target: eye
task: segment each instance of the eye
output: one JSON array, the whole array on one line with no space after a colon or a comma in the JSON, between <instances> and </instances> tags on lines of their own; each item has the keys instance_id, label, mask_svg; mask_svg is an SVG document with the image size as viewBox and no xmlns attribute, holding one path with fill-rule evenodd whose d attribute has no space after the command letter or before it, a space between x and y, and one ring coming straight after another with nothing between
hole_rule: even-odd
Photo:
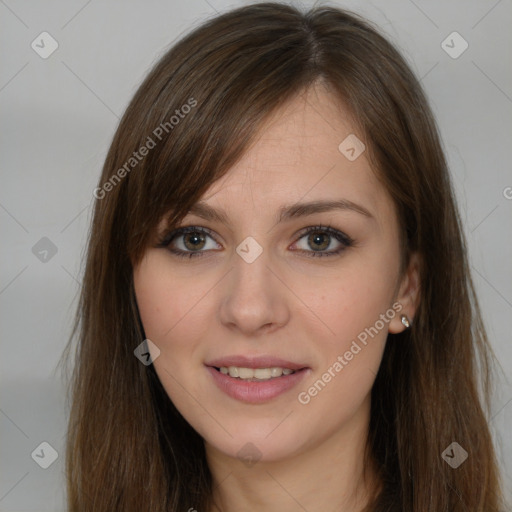
<instances>
[{"instance_id":1,"label":"eye","mask_svg":"<svg viewBox=\"0 0 512 512\"><path fill-rule=\"evenodd\" d=\"M298 250L303 252L309 257L315 257L334 256L339 254L347 248L351 246L354 242L349 236L342 232L329 226L316 226L307 229L300 238L294 245L298 244L300 240L305 239L304 246ZM329 251L325 250L333 246L339 245L337 249Z\"/></svg>"},{"instance_id":2,"label":"eye","mask_svg":"<svg viewBox=\"0 0 512 512\"><path fill-rule=\"evenodd\" d=\"M209 229L197 226L189 226L176 229L163 235L158 242L157 247L166 248L172 253L180 257L186 257L190 258L203 256L205 252L219 249L212 245L208 246L208 239L212 240L215 244L219 245L215 240ZM296 245L304 238L306 243L298 250L310 257L334 256L339 254L355 242L349 236L342 232L329 226L320 226L309 227L302 231L299 240L292 245ZM325 251L333 245L339 245L336 250Z\"/></svg>"},{"instance_id":3,"label":"eye","mask_svg":"<svg viewBox=\"0 0 512 512\"><path fill-rule=\"evenodd\" d=\"M203 249L209 250L216 249L213 247L208 247L207 238L214 240L208 229L201 227L191 226L177 229L164 235L158 243L158 247L165 247L174 254L178 256L191 258L203 255Z\"/></svg>"}]
</instances>

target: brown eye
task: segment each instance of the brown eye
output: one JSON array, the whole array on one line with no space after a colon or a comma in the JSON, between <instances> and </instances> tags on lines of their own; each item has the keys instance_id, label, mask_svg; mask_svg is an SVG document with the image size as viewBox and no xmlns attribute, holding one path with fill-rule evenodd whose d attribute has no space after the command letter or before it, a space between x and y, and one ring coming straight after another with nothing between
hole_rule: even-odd
<instances>
[{"instance_id":1,"label":"brown eye","mask_svg":"<svg viewBox=\"0 0 512 512\"><path fill-rule=\"evenodd\" d=\"M314 250L326 250L329 245L331 236L323 232L316 232L308 235L308 242L309 246Z\"/></svg>"},{"instance_id":2,"label":"brown eye","mask_svg":"<svg viewBox=\"0 0 512 512\"><path fill-rule=\"evenodd\" d=\"M181 256L190 258L204 255L207 251L218 249L218 245L208 229L200 227L191 226L176 229L164 235L160 240L157 246L159 247L166 248L174 254ZM208 246L209 240L212 240L214 243Z\"/></svg>"},{"instance_id":3,"label":"brown eye","mask_svg":"<svg viewBox=\"0 0 512 512\"><path fill-rule=\"evenodd\" d=\"M199 232L190 232L185 234L184 234L182 238L184 242L185 247L189 250L198 250L203 248L205 244L205 236Z\"/></svg>"},{"instance_id":4,"label":"brown eye","mask_svg":"<svg viewBox=\"0 0 512 512\"><path fill-rule=\"evenodd\" d=\"M355 242L349 236L337 230L330 227L317 226L312 228L308 228L298 240L306 239L299 250L309 256L314 257L331 256L338 255ZM325 251L330 247L334 246L334 250ZM293 245L299 245L298 241Z\"/></svg>"}]
</instances>

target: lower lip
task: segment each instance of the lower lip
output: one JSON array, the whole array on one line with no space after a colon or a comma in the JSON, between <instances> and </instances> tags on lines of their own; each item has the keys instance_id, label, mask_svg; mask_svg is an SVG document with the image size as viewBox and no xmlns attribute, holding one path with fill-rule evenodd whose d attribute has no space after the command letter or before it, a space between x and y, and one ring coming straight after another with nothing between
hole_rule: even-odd
<instances>
[{"instance_id":1,"label":"lower lip","mask_svg":"<svg viewBox=\"0 0 512 512\"><path fill-rule=\"evenodd\" d=\"M310 370L309 368L299 370L294 373L289 375L273 378L259 382L255 381L247 381L224 374L212 367L207 367L215 382L219 389L231 397L240 401L254 404L267 402L291 389L299 383Z\"/></svg>"}]
</instances>

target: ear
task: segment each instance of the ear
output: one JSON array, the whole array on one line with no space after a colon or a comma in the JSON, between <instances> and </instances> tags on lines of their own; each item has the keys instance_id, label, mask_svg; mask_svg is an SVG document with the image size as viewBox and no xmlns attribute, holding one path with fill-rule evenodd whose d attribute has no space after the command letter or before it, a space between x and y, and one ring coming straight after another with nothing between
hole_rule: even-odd
<instances>
[{"instance_id":1,"label":"ear","mask_svg":"<svg viewBox=\"0 0 512 512\"><path fill-rule=\"evenodd\" d=\"M401 323L401 315L406 315L412 325L413 321L420 299L420 272L421 260L419 254L415 252L410 255L408 266L401 279L398 292L394 302L400 304L402 308L389 323L389 332L395 334L403 331L407 328Z\"/></svg>"}]
</instances>

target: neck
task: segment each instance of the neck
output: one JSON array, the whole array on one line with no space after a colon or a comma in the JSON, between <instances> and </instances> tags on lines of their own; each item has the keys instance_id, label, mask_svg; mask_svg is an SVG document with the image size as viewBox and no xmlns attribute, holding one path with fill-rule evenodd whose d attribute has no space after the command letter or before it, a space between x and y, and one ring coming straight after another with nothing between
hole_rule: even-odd
<instances>
[{"instance_id":1,"label":"neck","mask_svg":"<svg viewBox=\"0 0 512 512\"><path fill-rule=\"evenodd\" d=\"M288 458L274 461L262 459L250 466L237 459L220 452L210 445L206 445L207 460L213 477L212 495L214 504L210 512L234 512L262 510L269 512L284 512L302 510L317 512L328 510L337 510L343 512L359 512L363 510L378 482L373 464L365 464L364 455L368 429L362 427L360 417L315 446L311 446Z\"/></svg>"}]
</instances>

